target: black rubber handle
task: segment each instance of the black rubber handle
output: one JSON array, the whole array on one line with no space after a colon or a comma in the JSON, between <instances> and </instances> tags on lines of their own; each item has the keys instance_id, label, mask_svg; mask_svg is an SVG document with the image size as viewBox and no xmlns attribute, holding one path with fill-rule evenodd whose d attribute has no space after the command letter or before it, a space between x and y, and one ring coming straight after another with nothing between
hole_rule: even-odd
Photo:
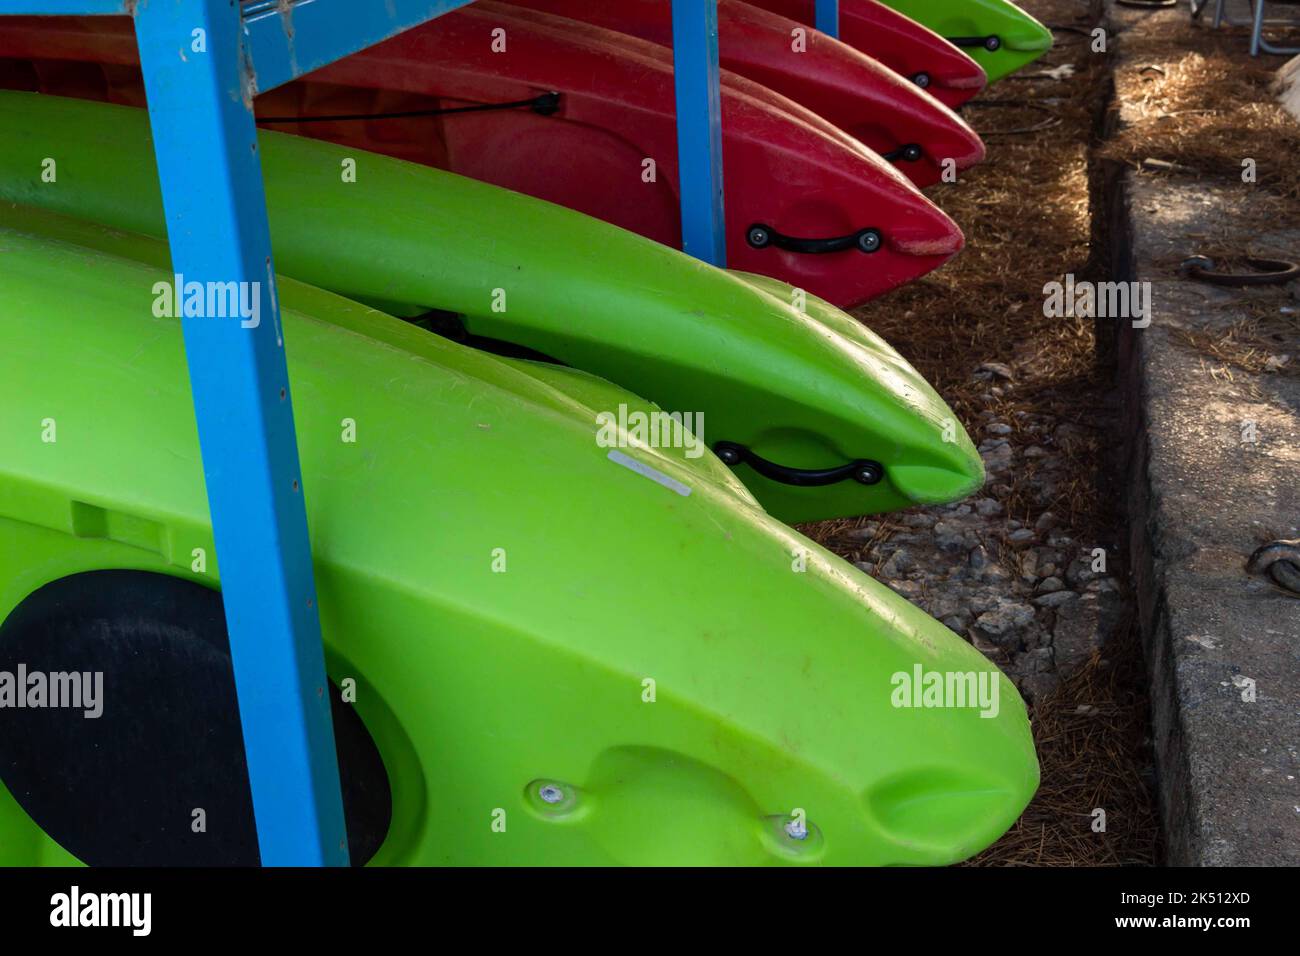
<instances>
[{"instance_id":1,"label":"black rubber handle","mask_svg":"<svg viewBox=\"0 0 1300 956\"><path fill-rule=\"evenodd\" d=\"M882 246L882 236L878 229L866 228L844 236L819 239L787 236L763 224L753 224L747 231L747 242L756 249L772 246L789 251L808 254L821 254L832 253L856 248L865 253L876 252Z\"/></svg>"},{"instance_id":2,"label":"black rubber handle","mask_svg":"<svg viewBox=\"0 0 1300 956\"><path fill-rule=\"evenodd\" d=\"M765 477L784 484L805 487L825 486L851 479L865 485L875 485L884 478L884 469L880 463L872 460L860 459L838 466L822 469L798 469L777 464L758 455L745 446L734 442L720 441L714 445L714 451L723 462L732 467L743 462Z\"/></svg>"},{"instance_id":3,"label":"black rubber handle","mask_svg":"<svg viewBox=\"0 0 1300 956\"><path fill-rule=\"evenodd\" d=\"M924 154L922 147L918 144L913 143L903 145L886 153L881 154L882 158L889 162L898 162L902 161L913 162L920 160Z\"/></svg>"},{"instance_id":4,"label":"black rubber handle","mask_svg":"<svg viewBox=\"0 0 1300 956\"><path fill-rule=\"evenodd\" d=\"M1002 42L999 36L995 35L971 36L945 37L947 41L959 47L981 47L988 51L993 52L1001 48Z\"/></svg>"}]
</instances>

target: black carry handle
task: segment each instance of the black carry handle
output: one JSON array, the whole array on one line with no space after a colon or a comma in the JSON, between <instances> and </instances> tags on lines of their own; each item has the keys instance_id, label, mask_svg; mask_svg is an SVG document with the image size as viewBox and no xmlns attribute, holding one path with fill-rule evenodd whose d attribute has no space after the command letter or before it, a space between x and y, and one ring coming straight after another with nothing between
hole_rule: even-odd
<instances>
[{"instance_id":1,"label":"black carry handle","mask_svg":"<svg viewBox=\"0 0 1300 956\"><path fill-rule=\"evenodd\" d=\"M750 226L747 232L747 242L756 249L772 246L789 251L808 254L821 254L837 252L855 248L865 253L876 252L882 245L882 236L878 229L866 228L844 236L821 239L792 237L780 233L768 226L760 223Z\"/></svg>"},{"instance_id":2,"label":"black carry handle","mask_svg":"<svg viewBox=\"0 0 1300 956\"><path fill-rule=\"evenodd\" d=\"M920 160L924 154L922 147L918 144L913 143L903 145L889 152L881 154L883 159L889 162L898 162L902 161L913 162Z\"/></svg>"},{"instance_id":3,"label":"black carry handle","mask_svg":"<svg viewBox=\"0 0 1300 956\"><path fill-rule=\"evenodd\" d=\"M995 34L985 36L971 36L945 37L947 41L959 47L981 47L990 52L998 51L1002 45L1001 38Z\"/></svg>"},{"instance_id":4,"label":"black carry handle","mask_svg":"<svg viewBox=\"0 0 1300 956\"><path fill-rule=\"evenodd\" d=\"M804 487L824 486L851 479L865 485L875 485L884 478L884 469L880 463L872 460L859 459L839 466L823 469L798 469L780 465L761 457L745 446L734 442L718 441L713 450L726 465L733 466L745 462L763 477L785 484Z\"/></svg>"}]
</instances>

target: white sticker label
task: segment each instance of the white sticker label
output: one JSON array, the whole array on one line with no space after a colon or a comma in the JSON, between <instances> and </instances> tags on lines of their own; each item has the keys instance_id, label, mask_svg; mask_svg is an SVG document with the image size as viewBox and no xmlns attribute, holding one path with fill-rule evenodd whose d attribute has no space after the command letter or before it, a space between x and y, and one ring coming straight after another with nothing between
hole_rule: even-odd
<instances>
[{"instance_id":1,"label":"white sticker label","mask_svg":"<svg viewBox=\"0 0 1300 956\"><path fill-rule=\"evenodd\" d=\"M618 450L609 450L608 459L658 483L685 498L691 494L691 488L652 467L637 460Z\"/></svg>"}]
</instances>

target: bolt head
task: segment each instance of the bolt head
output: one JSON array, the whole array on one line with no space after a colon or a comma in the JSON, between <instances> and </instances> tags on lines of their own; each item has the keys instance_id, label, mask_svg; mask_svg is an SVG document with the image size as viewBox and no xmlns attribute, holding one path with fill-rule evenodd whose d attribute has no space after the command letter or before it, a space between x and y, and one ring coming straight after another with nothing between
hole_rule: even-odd
<instances>
[{"instance_id":1,"label":"bolt head","mask_svg":"<svg viewBox=\"0 0 1300 956\"><path fill-rule=\"evenodd\" d=\"M860 466L854 475L855 480L866 485L871 485L879 482L883 477L883 473L879 466L873 463L870 463Z\"/></svg>"},{"instance_id":2,"label":"bolt head","mask_svg":"<svg viewBox=\"0 0 1300 956\"><path fill-rule=\"evenodd\" d=\"M1001 41L999 37L995 35L991 35L986 38L984 42L985 49L991 52L996 51L1001 47Z\"/></svg>"},{"instance_id":3,"label":"bolt head","mask_svg":"<svg viewBox=\"0 0 1300 956\"><path fill-rule=\"evenodd\" d=\"M858 237L857 244L860 250L867 253L871 253L876 251L882 246L882 237L878 230L872 229L865 229Z\"/></svg>"},{"instance_id":4,"label":"bolt head","mask_svg":"<svg viewBox=\"0 0 1300 956\"><path fill-rule=\"evenodd\" d=\"M922 72L915 74L912 78L914 84L923 89L927 88L931 83L931 79L928 73Z\"/></svg>"},{"instance_id":5,"label":"bolt head","mask_svg":"<svg viewBox=\"0 0 1300 956\"><path fill-rule=\"evenodd\" d=\"M769 231L761 226L754 226L749 229L747 239L751 246L758 248L763 248L770 244L771 239Z\"/></svg>"},{"instance_id":6,"label":"bolt head","mask_svg":"<svg viewBox=\"0 0 1300 956\"><path fill-rule=\"evenodd\" d=\"M564 792L560 787L553 784L544 784L539 787L538 794L541 800L546 803L552 805L560 803L564 798Z\"/></svg>"}]
</instances>

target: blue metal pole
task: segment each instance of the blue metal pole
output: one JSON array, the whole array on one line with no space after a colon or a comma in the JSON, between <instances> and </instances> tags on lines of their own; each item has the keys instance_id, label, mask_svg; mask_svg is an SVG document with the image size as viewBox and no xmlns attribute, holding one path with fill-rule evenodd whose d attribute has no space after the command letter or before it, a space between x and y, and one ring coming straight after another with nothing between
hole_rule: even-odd
<instances>
[{"instance_id":1,"label":"blue metal pole","mask_svg":"<svg viewBox=\"0 0 1300 956\"><path fill-rule=\"evenodd\" d=\"M832 37L839 38L839 0L816 0L816 8L815 25L818 30Z\"/></svg>"},{"instance_id":2,"label":"blue metal pole","mask_svg":"<svg viewBox=\"0 0 1300 956\"><path fill-rule=\"evenodd\" d=\"M680 197L684 251L719 267L726 265L718 41L717 0L673 0L673 31Z\"/></svg>"},{"instance_id":3,"label":"blue metal pole","mask_svg":"<svg viewBox=\"0 0 1300 956\"><path fill-rule=\"evenodd\" d=\"M347 865L348 853L302 486L252 106L251 71L241 56L239 5L229 0L173 0L139 5L136 26L174 269L184 283L235 283L245 309L237 316L185 315L183 332L218 559L262 863L266 865ZM178 302L185 300L184 287L176 289Z\"/></svg>"}]
</instances>

